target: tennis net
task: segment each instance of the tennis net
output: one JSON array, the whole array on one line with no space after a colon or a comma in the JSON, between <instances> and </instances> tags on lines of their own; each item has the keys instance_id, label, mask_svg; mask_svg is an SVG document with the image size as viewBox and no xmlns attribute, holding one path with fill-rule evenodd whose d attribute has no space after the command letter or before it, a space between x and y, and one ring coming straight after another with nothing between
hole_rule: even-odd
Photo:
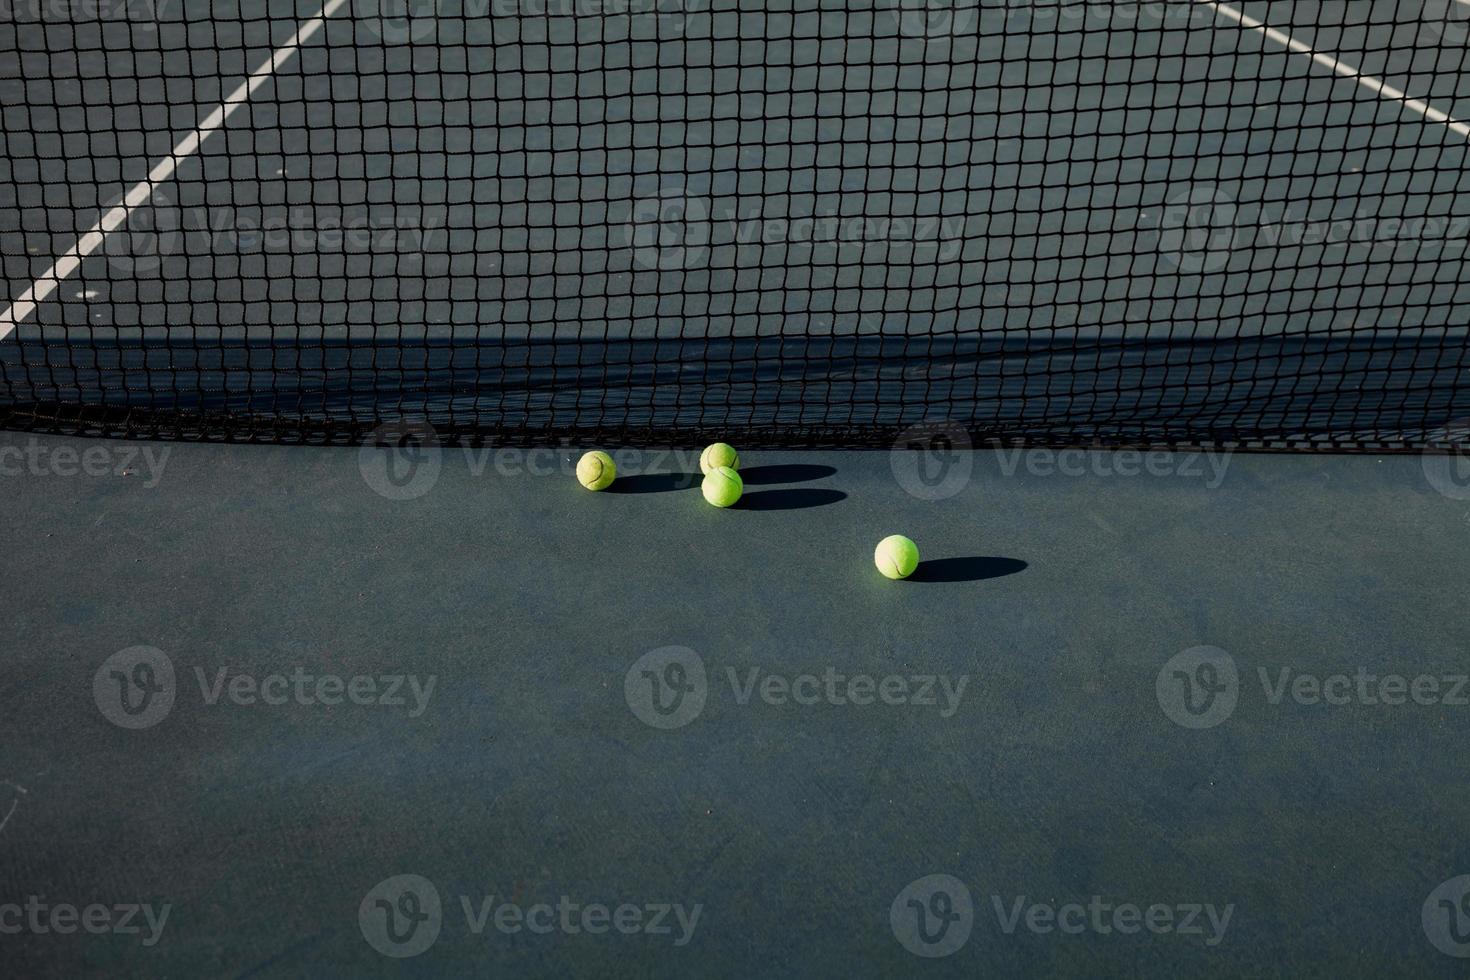
<instances>
[{"instance_id":1,"label":"tennis net","mask_svg":"<svg viewBox=\"0 0 1470 980\"><path fill-rule=\"evenodd\" d=\"M7 426L194 438L352 439L385 422L426 421L444 436L526 443L555 438L841 444L883 443L915 424L945 422L980 438L1054 444L1416 448L1452 443L1470 414L1466 241L1470 239L1468 19L1456 0L1119 3L811 0L271 0L7 0L0 32L0 246L6 290L0 313L0 421Z\"/></svg>"}]
</instances>

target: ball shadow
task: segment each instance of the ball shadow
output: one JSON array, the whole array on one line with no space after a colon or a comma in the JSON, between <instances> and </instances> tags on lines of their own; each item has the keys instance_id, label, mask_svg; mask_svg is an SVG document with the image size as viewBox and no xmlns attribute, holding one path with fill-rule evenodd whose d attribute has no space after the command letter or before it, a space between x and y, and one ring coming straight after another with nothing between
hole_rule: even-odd
<instances>
[{"instance_id":1,"label":"ball shadow","mask_svg":"<svg viewBox=\"0 0 1470 980\"><path fill-rule=\"evenodd\" d=\"M630 494L664 492L692 489L698 487L702 478L696 473L661 473L637 475L617 478L604 492Z\"/></svg>"},{"instance_id":2,"label":"ball shadow","mask_svg":"<svg viewBox=\"0 0 1470 980\"><path fill-rule=\"evenodd\" d=\"M908 580L912 582L945 583L970 582L1001 577L1021 572L1028 567L1026 562L1017 559L1002 557L970 556L970 557L946 558L922 561Z\"/></svg>"},{"instance_id":3,"label":"ball shadow","mask_svg":"<svg viewBox=\"0 0 1470 980\"><path fill-rule=\"evenodd\" d=\"M740 471L743 482L748 486L804 482L826 478L835 474L837 469L829 466L806 464L779 464L751 467Z\"/></svg>"},{"instance_id":4,"label":"ball shadow","mask_svg":"<svg viewBox=\"0 0 1470 980\"><path fill-rule=\"evenodd\" d=\"M758 511L771 511L803 509L829 505L845 499L847 495L839 491L827 489L810 489L789 488L777 490L761 491L743 494L736 509Z\"/></svg>"}]
</instances>

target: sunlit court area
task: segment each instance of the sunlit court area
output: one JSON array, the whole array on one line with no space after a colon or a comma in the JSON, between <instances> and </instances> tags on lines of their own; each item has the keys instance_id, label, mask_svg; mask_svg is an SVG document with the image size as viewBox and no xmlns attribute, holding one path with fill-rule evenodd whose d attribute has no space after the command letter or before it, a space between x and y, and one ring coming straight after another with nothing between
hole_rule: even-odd
<instances>
[{"instance_id":1,"label":"sunlit court area","mask_svg":"<svg viewBox=\"0 0 1470 980\"><path fill-rule=\"evenodd\" d=\"M0 776L0 972L16 976L369 977L1460 976L1470 955L1470 797L1458 763L1470 711L1463 591L1470 569L1470 5L1461 0L1053 0L0 0L0 490L7 519Z\"/></svg>"}]
</instances>

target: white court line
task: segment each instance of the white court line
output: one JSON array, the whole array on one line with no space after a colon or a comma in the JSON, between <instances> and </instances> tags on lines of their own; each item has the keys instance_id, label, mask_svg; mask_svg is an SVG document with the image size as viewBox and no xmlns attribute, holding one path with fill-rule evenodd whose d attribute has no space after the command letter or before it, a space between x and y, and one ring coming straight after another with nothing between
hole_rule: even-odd
<instances>
[{"instance_id":1,"label":"white court line","mask_svg":"<svg viewBox=\"0 0 1470 980\"><path fill-rule=\"evenodd\" d=\"M81 265L82 261L96 251L108 235L126 222L132 211L150 199L155 185L171 180L181 162L196 153L204 140L223 125L267 80L322 28L326 20L338 11L348 0L328 0L316 17L300 25L294 35L243 82L190 133L175 146L170 155L160 160L145 179L130 189L120 203L109 211L0 315L0 341L5 339Z\"/></svg>"},{"instance_id":2,"label":"white court line","mask_svg":"<svg viewBox=\"0 0 1470 980\"><path fill-rule=\"evenodd\" d=\"M1328 54L1317 52L1308 45L1279 30L1270 27L1238 10L1216 0L1193 0L1214 9L1218 13L1233 20L1241 26L1258 32L1295 53L1307 55L1316 63L1343 77L1356 82L1384 100L1399 103L1433 122L1440 123L1461 136L1470 139L1470 125L1459 121L1421 99L1414 98L1381 80L1363 74L1360 69L1347 64Z\"/></svg>"}]
</instances>

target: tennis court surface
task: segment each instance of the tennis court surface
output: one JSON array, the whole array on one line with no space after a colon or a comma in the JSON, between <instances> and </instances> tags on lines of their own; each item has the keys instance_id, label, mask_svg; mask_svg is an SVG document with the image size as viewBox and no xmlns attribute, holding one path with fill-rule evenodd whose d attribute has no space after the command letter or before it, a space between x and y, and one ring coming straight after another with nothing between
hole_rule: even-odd
<instances>
[{"instance_id":1,"label":"tennis court surface","mask_svg":"<svg viewBox=\"0 0 1470 980\"><path fill-rule=\"evenodd\" d=\"M476 456L446 449L388 483L377 450L175 445L7 435L0 444L39 459L26 478L8 477L7 609L2 902L170 906L161 934L4 935L6 962L15 975L299 976L628 975L646 976L1043 975L1460 975L1464 950L1454 916L1470 861L1461 831L1469 803L1459 749L1468 735L1462 602L1470 503L1433 489L1446 473L1416 457L1239 456L1148 465L1117 454L976 456L914 496L920 454L753 452L744 462L749 509L714 510L691 488L690 457L623 457L627 492L590 494L576 485L563 454ZM903 583L880 578L870 562L875 538L894 529L915 537L931 570ZM133 475L71 472L65 451L91 448ZM1126 934L1112 909L1158 905L1174 917ZM583 916L583 908L625 906L624 930ZM1061 909L1098 902L1102 920ZM658 905L669 932L649 932Z\"/></svg>"},{"instance_id":2,"label":"tennis court surface","mask_svg":"<svg viewBox=\"0 0 1470 980\"><path fill-rule=\"evenodd\" d=\"M0 478L11 532L0 554L8 615L0 738L0 972L18 976L1454 976L1470 955L1470 806L1458 750L1470 729L1463 600L1470 531L1469 6L1457 0L1111 3L578 0L11 0L0 5ZM701 496L700 449L733 442L744 494L725 510ZM922 558L909 579L880 576L874 546L891 533L912 537ZM578 486L579 456L608 450L618 475L601 493Z\"/></svg>"}]
</instances>

